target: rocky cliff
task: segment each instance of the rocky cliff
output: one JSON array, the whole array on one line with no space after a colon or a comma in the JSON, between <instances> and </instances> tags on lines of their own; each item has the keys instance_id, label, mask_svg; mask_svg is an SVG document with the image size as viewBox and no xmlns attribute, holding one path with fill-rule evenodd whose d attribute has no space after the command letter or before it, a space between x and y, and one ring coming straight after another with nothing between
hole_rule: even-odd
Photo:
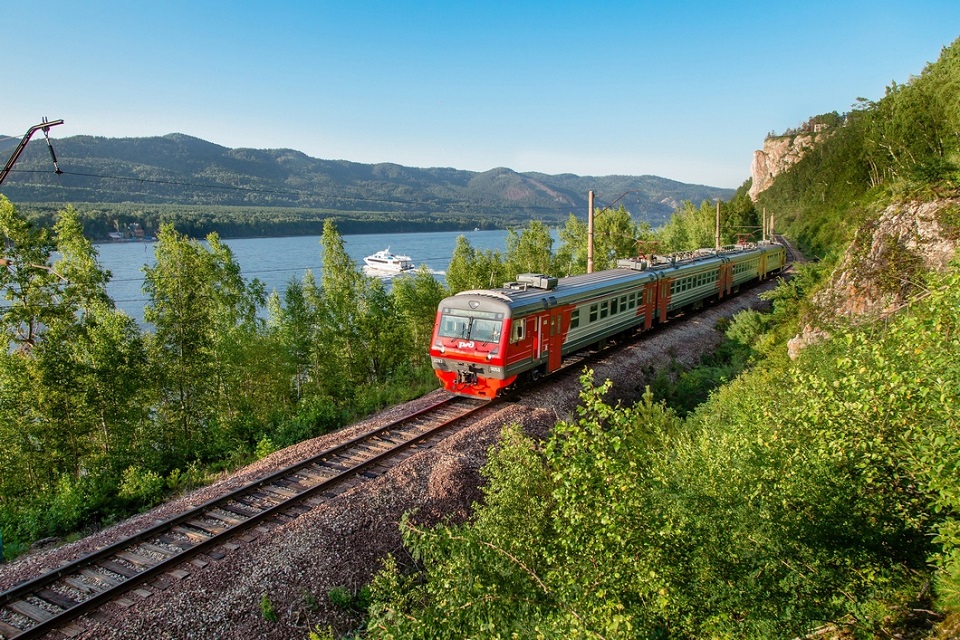
<instances>
[{"instance_id":1,"label":"rocky cliff","mask_svg":"<svg viewBox=\"0 0 960 640\"><path fill-rule=\"evenodd\" d=\"M752 185L749 192L751 199L756 201L758 195L772 184L776 175L781 173L801 159L806 151L815 143L817 137L824 134L812 133L802 133L797 135L783 136L768 136L764 142L763 149L755 151L751 167Z\"/></svg>"}]
</instances>

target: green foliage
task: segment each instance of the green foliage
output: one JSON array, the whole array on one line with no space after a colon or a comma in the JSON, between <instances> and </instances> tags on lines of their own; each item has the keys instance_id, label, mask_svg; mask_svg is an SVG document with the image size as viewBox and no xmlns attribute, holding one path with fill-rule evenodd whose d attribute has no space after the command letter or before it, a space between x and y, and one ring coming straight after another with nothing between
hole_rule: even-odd
<instances>
[{"instance_id":1,"label":"green foliage","mask_svg":"<svg viewBox=\"0 0 960 640\"><path fill-rule=\"evenodd\" d=\"M166 484L169 490L174 493L183 493L206 484L212 479L200 466L196 460L188 464L186 470L182 471L178 468L173 469L168 475L166 479Z\"/></svg>"},{"instance_id":2,"label":"green foliage","mask_svg":"<svg viewBox=\"0 0 960 640\"><path fill-rule=\"evenodd\" d=\"M957 614L960 579L960 433L955 399L960 391L960 265L946 276L933 278L907 313L876 327L837 329L832 340L805 350L798 362L770 358L719 389L683 422L648 396L638 407L615 407L601 401L608 384L596 387L586 378L576 421L560 423L542 448L510 428L487 464L485 498L469 525L423 529L404 521L404 541L419 564L416 572L405 575L391 559L374 581L368 635L382 638L445 637L799 637L831 620L852 637L876 637L927 603L916 599L933 576L940 608ZM773 315L741 314L726 328L729 341L751 348L764 343L771 322L791 318L805 293L816 286L817 269L810 269L793 284L782 284L773 295Z\"/></svg>"},{"instance_id":3,"label":"green foliage","mask_svg":"<svg viewBox=\"0 0 960 640\"><path fill-rule=\"evenodd\" d=\"M394 278L392 294L399 315L403 318L411 343L415 346L414 353L418 355L416 362L424 367L429 364L429 346L438 305L445 294L444 288L425 267L420 267L412 277Z\"/></svg>"},{"instance_id":4,"label":"green foliage","mask_svg":"<svg viewBox=\"0 0 960 640\"><path fill-rule=\"evenodd\" d=\"M467 290L483 288L493 288L501 286L504 282L513 280L517 274L510 275L506 267L503 263L503 257L499 251L490 250L482 251L473 248L465 236L459 236L446 275L447 289L451 294Z\"/></svg>"},{"instance_id":5,"label":"green foliage","mask_svg":"<svg viewBox=\"0 0 960 640\"><path fill-rule=\"evenodd\" d=\"M644 251L651 252L659 243L648 222L635 222L623 206L616 209L597 209L594 218L594 270L597 271L614 267L617 259L635 256ZM553 273L558 276L573 275L587 272L588 227L586 222L570 213L565 224L559 231L561 244L556 253Z\"/></svg>"},{"instance_id":6,"label":"green foliage","mask_svg":"<svg viewBox=\"0 0 960 640\"><path fill-rule=\"evenodd\" d=\"M254 454L257 459L261 459L264 458L278 450L270 438L264 436L257 442Z\"/></svg>"},{"instance_id":7,"label":"green foliage","mask_svg":"<svg viewBox=\"0 0 960 640\"><path fill-rule=\"evenodd\" d=\"M146 470L138 466L131 466L123 471L118 495L131 501L140 506L150 507L157 503L164 493L165 481L159 474L151 470Z\"/></svg>"},{"instance_id":8,"label":"green foliage","mask_svg":"<svg viewBox=\"0 0 960 640\"><path fill-rule=\"evenodd\" d=\"M718 323L717 329L723 331L725 339L711 352L704 355L698 363L691 368L685 367L675 361L659 371L651 386L655 396L660 398L683 418L708 399L712 392L735 378L762 357L772 357L785 346L774 333L777 319L774 315L751 310L738 312L729 322Z\"/></svg>"},{"instance_id":9,"label":"green foliage","mask_svg":"<svg viewBox=\"0 0 960 640\"><path fill-rule=\"evenodd\" d=\"M331 603L342 608L349 608L352 601L352 595L345 587L334 587L327 593Z\"/></svg>"},{"instance_id":10,"label":"green foliage","mask_svg":"<svg viewBox=\"0 0 960 640\"><path fill-rule=\"evenodd\" d=\"M527 228L518 233L514 230L510 229L506 242L506 254L505 259L507 271L512 274L529 273L552 273L552 248L553 242L549 228L541 221L532 221Z\"/></svg>"},{"instance_id":11,"label":"green foliage","mask_svg":"<svg viewBox=\"0 0 960 640\"><path fill-rule=\"evenodd\" d=\"M278 622L279 617L272 602L267 594L263 594L260 603L260 608L263 619L269 622Z\"/></svg>"},{"instance_id":12,"label":"green foliage","mask_svg":"<svg viewBox=\"0 0 960 640\"><path fill-rule=\"evenodd\" d=\"M746 188L741 188L730 202L720 203L705 200L697 208L690 202L683 202L678 210L664 226L656 234L659 244L658 252L663 253L694 250L700 248L715 246L718 205L720 218L721 246L731 245L741 240L748 241L759 241L762 227L759 215L748 195Z\"/></svg>"},{"instance_id":13,"label":"green foliage","mask_svg":"<svg viewBox=\"0 0 960 640\"><path fill-rule=\"evenodd\" d=\"M404 578L390 559L371 587L374 600L368 631L375 637L479 638L484 637L613 637L633 634L639 630L631 603L658 590L647 571L637 571L643 549L637 545L639 531L652 531L646 496L632 490L635 482L649 472L648 464L660 441L677 427L676 418L653 403L649 397L642 406L621 411L600 401L610 384L592 388L587 377L579 420L560 424L545 448L540 448L515 428L507 429L483 473L489 479L474 523L460 527L442 526L428 532L405 521L403 538L424 568L423 583Z\"/></svg>"},{"instance_id":14,"label":"green foliage","mask_svg":"<svg viewBox=\"0 0 960 640\"><path fill-rule=\"evenodd\" d=\"M337 430L347 424L352 416L337 406L332 399L312 396L305 399L297 405L295 414L282 416L272 428L272 440L277 447L281 448Z\"/></svg>"},{"instance_id":15,"label":"green foliage","mask_svg":"<svg viewBox=\"0 0 960 640\"><path fill-rule=\"evenodd\" d=\"M186 491L207 481L216 471L235 468L271 451L335 429L362 415L437 387L424 356L425 347L408 339L414 327L424 341L443 288L426 273L418 274L393 297L379 281L366 280L352 265L335 261L319 286L309 272L269 305L269 323L257 315L264 301L262 284L244 280L229 249L214 234L203 245L166 226L160 230L156 262L147 275L151 332L143 333L133 320L116 310L104 290L110 275L99 266L95 248L84 238L76 210L64 209L53 230L36 229L7 201L0 198L0 287L8 301L0 322L8 347L0 352L0 518L9 553L38 538L66 534L156 503L167 493ZM343 247L332 224L325 239L333 252Z\"/></svg>"},{"instance_id":16,"label":"green foliage","mask_svg":"<svg viewBox=\"0 0 960 640\"><path fill-rule=\"evenodd\" d=\"M357 590L351 590L341 586L332 588L328 592L328 597L331 603L340 608L356 612L361 612L366 610L370 603L370 588L365 586Z\"/></svg>"},{"instance_id":17,"label":"green foliage","mask_svg":"<svg viewBox=\"0 0 960 640\"><path fill-rule=\"evenodd\" d=\"M328 627L322 630L318 624L314 629L309 632L308 639L311 640L337 640L337 637L332 628Z\"/></svg>"},{"instance_id":18,"label":"green foliage","mask_svg":"<svg viewBox=\"0 0 960 640\"><path fill-rule=\"evenodd\" d=\"M726 337L736 343L749 347L755 344L770 326L770 319L768 315L754 310L746 310L738 313L733 317L725 332Z\"/></svg>"}]
</instances>

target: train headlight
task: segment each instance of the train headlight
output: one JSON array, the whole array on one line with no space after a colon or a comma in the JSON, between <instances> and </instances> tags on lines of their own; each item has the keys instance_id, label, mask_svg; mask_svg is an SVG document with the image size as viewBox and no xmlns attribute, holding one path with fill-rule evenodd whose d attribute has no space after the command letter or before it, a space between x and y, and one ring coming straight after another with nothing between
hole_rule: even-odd
<instances>
[{"instance_id":1,"label":"train headlight","mask_svg":"<svg viewBox=\"0 0 960 640\"><path fill-rule=\"evenodd\" d=\"M442 354L446 353L445 352L445 347L441 344L435 344L432 346Z\"/></svg>"}]
</instances>

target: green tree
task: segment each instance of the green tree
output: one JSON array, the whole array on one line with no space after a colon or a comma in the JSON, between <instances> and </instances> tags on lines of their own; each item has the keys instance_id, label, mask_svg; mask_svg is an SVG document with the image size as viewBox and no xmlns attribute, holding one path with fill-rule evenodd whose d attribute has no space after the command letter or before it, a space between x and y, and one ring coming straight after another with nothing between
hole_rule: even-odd
<instances>
[{"instance_id":1,"label":"green tree","mask_svg":"<svg viewBox=\"0 0 960 640\"><path fill-rule=\"evenodd\" d=\"M708 201L702 202L699 208L685 200L666 224L660 230L658 235L664 253L694 250L700 248L715 246L716 218L716 204Z\"/></svg>"},{"instance_id":2,"label":"green tree","mask_svg":"<svg viewBox=\"0 0 960 640\"><path fill-rule=\"evenodd\" d=\"M55 250L54 238L49 229L35 227L19 214L13 204L4 197L0 195L0 233L3 267L0 271L0 286L8 303L1 316L4 335L10 342L9 348L28 352L37 342L45 327L55 322L58 318L69 314L70 310L59 304L60 289L64 279L51 268L51 258Z\"/></svg>"},{"instance_id":3,"label":"green tree","mask_svg":"<svg viewBox=\"0 0 960 640\"><path fill-rule=\"evenodd\" d=\"M362 274L349 256L333 221L327 220L322 238L323 260L315 348L323 351L315 361L320 370L317 375L327 385L327 393L338 400L351 397L363 386L383 381L403 363L410 349L394 302L379 279L369 278Z\"/></svg>"},{"instance_id":4,"label":"green tree","mask_svg":"<svg viewBox=\"0 0 960 640\"><path fill-rule=\"evenodd\" d=\"M465 236L459 236L453 254L446 277L448 291L452 294L462 291L473 289L483 289L499 287L505 282L515 279L517 273L509 274L500 251L480 251L472 247Z\"/></svg>"},{"instance_id":5,"label":"green tree","mask_svg":"<svg viewBox=\"0 0 960 640\"><path fill-rule=\"evenodd\" d=\"M522 229L519 233L513 230L509 230L506 242L505 269L515 276L522 273L536 273L549 274L553 273L553 257L552 250L553 240L548 226L539 221L532 221L526 229Z\"/></svg>"},{"instance_id":6,"label":"green tree","mask_svg":"<svg viewBox=\"0 0 960 640\"><path fill-rule=\"evenodd\" d=\"M594 223L594 271L615 268L618 259L632 257L640 252L639 244L649 244L651 237L651 231L648 224L637 225L632 221L629 212L621 205L618 209L599 209L595 212ZM588 230L587 223L570 214L564 227L560 229L559 236L561 243L554 261L558 275L572 275L586 273L587 263Z\"/></svg>"},{"instance_id":7,"label":"green tree","mask_svg":"<svg viewBox=\"0 0 960 640\"><path fill-rule=\"evenodd\" d=\"M429 351L429 342L431 338L438 306L445 294L444 287L423 266L411 277L395 278L392 293L398 311L403 318L411 339L415 361L426 365Z\"/></svg>"},{"instance_id":8,"label":"green tree","mask_svg":"<svg viewBox=\"0 0 960 640\"><path fill-rule=\"evenodd\" d=\"M557 276L573 275L586 273L587 263L587 225L585 221L581 220L571 213L568 217L564 226L559 231L560 246L557 251L555 262L557 269Z\"/></svg>"},{"instance_id":9,"label":"green tree","mask_svg":"<svg viewBox=\"0 0 960 640\"><path fill-rule=\"evenodd\" d=\"M62 315L48 326L48 332L36 350L37 361L50 379L47 399L56 405L49 409L50 418L59 422L76 437L81 434L89 449L77 457L78 464L90 468L106 468L110 465L127 466L127 456L138 456L147 423L147 409L151 399L146 357L142 334L133 319L116 309L105 289L111 275L99 265L95 249L82 232L82 227L76 211L69 207L60 214L54 229L58 258L51 269L62 278L60 303L69 314ZM94 453L98 460L89 460Z\"/></svg>"},{"instance_id":10,"label":"green tree","mask_svg":"<svg viewBox=\"0 0 960 640\"><path fill-rule=\"evenodd\" d=\"M269 320L268 329L270 336L277 348L275 355L285 369L284 378L290 381L291 396L299 403L310 391L312 378L310 365L316 308L309 304L303 282L293 277L287 284L282 297L277 292L273 292L268 301Z\"/></svg>"},{"instance_id":11,"label":"green tree","mask_svg":"<svg viewBox=\"0 0 960 640\"><path fill-rule=\"evenodd\" d=\"M598 211L595 215L594 254L594 271L615 268L618 259L637 255L637 242L638 230L627 210L622 205L616 209L609 209Z\"/></svg>"},{"instance_id":12,"label":"green tree","mask_svg":"<svg viewBox=\"0 0 960 640\"><path fill-rule=\"evenodd\" d=\"M263 289L259 282L245 283L230 250L212 233L207 239L209 249L179 233L171 225L162 225L158 236L155 266L145 268L145 289L151 299L145 310L145 320L155 327L148 343L158 379L158 417L166 428L165 444L169 454L175 457L204 454L220 444L223 433L217 428L223 422L237 419L259 387L255 378L265 374L248 355L256 347L259 323L255 311L263 301Z\"/></svg>"},{"instance_id":13,"label":"green tree","mask_svg":"<svg viewBox=\"0 0 960 640\"><path fill-rule=\"evenodd\" d=\"M119 465L143 446L147 416L140 390L148 386L142 340L134 321L115 309L105 290L109 275L98 263L96 251L83 235L79 217L71 207L61 211L52 233L31 228L7 201L1 202L5 267L3 274L9 301L6 327L8 346L0 360L0 443L11 456L0 481L0 495L17 498L12 504L0 497L0 521L13 516L18 522L18 535L29 537L65 532L78 525L81 517L101 505L90 493L104 495L117 478ZM59 258L51 262L55 250Z\"/></svg>"},{"instance_id":14,"label":"green tree","mask_svg":"<svg viewBox=\"0 0 960 640\"><path fill-rule=\"evenodd\" d=\"M179 233L170 225L162 225L157 236L154 266L145 268L145 290L151 299L144 311L145 320L153 326L154 331L148 343L158 380L158 418L166 429L164 446L170 456L195 453L203 431L209 429L215 416L217 385L214 348L211 279L203 259L204 249L200 244Z\"/></svg>"}]
</instances>

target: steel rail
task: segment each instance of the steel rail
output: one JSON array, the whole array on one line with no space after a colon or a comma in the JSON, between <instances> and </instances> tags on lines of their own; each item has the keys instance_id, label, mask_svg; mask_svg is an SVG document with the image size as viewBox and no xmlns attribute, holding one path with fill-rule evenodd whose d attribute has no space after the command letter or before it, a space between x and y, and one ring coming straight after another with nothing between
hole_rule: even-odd
<instances>
[{"instance_id":1,"label":"steel rail","mask_svg":"<svg viewBox=\"0 0 960 640\"><path fill-rule=\"evenodd\" d=\"M3 635L10 640L26 640L39 637L108 602L200 554L208 551L247 530L288 510L293 506L362 472L433 436L491 403L483 403L471 407L411 437L328 477L288 498L266 508L223 530L143 569L119 584L94 594L73 606L64 608L60 613L49 612L53 616L15 634ZM450 405L471 403L469 399L451 396L430 406L370 431L213 499L33 579L0 593L0 607L34 596L44 599L38 592L66 577L93 566L141 543L158 537L221 506L254 493L259 489L285 479L312 465L321 465L327 460L343 453L357 450L364 444L405 427L416 430L418 421Z\"/></svg>"}]
</instances>

